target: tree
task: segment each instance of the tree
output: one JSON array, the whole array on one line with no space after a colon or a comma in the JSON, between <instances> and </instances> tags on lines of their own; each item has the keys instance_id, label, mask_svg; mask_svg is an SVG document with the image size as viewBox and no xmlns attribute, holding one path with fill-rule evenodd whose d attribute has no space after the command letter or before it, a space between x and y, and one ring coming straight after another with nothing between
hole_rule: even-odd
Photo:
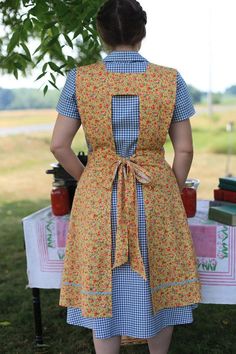
<instances>
[{"instance_id":1,"label":"tree","mask_svg":"<svg viewBox=\"0 0 236 354\"><path fill-rule=\"evenodd\" d=\"M194 104L202 102L201 101L203 93L201 91L190 85L188 85L188 88Z\"/></svg>"},{"instance_id":2,"label":"tree","mask_svg":"<svg viewBox=\"0 0 236 354\"><path fill-rule=\"evenodd\" d=\"M0 110L7 109L9 109L11 106L11 104L14 99L14 95L12 91L13 90L0 88Z\"/></svg>"},{"instance_id":3,"label":"tree","mask_svg":"<svg viewBox=\"0 0 236 354\"><path fill-rule=\"evenodd\" d=\"M225 93L231 95L236 95L236 85L234 85L230 87L225 90Z\"/></svg>"},{"instance_id":4,"label":"tree","mask_svg":"<svg viewBox=\"0 0 236 354\"><path fill-rule=\"evenodd\" d=\"M220 104L222 100L222 93L218 92L214 93L212 95L212 103L215 104Z\"/></svg>"},{"instance_id":5,"label":"tree","mask_svg":"<svg viewBox=\"0 0 236 354\"><path fill-rule=\"evenodd\" d=\"M12 73L17 79L19 70L25 77L31 68L40 67L42 72L37 79L48 78L48 82L44 89L45 94L48 88L48 84L56 88L56 77L58 73L62 75L77 64L82 65L92 63L100 58L101 48L96 30L95 21L96 13L103 0L5 0L0 2L1 25L3 26L5 34L0 39L0 67L3 72ZM32 52L31 45L32 42L38 44Z\"/></svg>"}]
</instances>

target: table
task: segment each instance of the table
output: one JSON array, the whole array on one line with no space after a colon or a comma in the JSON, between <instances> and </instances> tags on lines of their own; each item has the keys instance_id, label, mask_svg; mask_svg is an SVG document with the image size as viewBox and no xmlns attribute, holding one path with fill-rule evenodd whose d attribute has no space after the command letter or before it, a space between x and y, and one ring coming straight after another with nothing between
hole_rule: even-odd
<instances>
[{"instance_id":1,"label":"table","mask_svg":"<svg viewBox=\"0 0 236 354\"><path fill-rule=\"evenodd\" d=\"M197 258L198 269L201 286L202 299L201 303L222 304L236 304L236 227L221 224L214 221L208 220L208 213L209 201L205 200L199 200L197 204L197 213L194 218L189 218L188 220ZM69 219L69 215L58 217L53 215L49 206L34 213L24 218L23 220L24 237L27 263L28 287L32 288L36 338L36 344L43 344L39 289L59 289L61 285L61 276L65 251L66 238Z\"/></svg>"}]
</instances>

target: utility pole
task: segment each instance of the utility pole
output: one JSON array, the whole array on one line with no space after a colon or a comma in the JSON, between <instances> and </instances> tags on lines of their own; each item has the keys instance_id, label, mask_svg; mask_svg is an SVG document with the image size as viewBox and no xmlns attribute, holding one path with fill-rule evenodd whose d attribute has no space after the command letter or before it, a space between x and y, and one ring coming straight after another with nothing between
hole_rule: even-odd
<instances>
[{"instance_id":1,"label":"utility pole","mask_svg":"<svg viewBox=\"0 0 236 354\"><path fill-rule=\"evenodd\" d=\"M208 18L208 45L209 51L208 56L209 54L209 60L208 64L209 66L208 89L207 101L208 105L208 113L209 117L212 117L213 113L213 109L212 90L212 4L211 0L210 1L209 5Z\"/></svg>"},{"instance_id":2,"label":"utility pole","mask_svg":"<svg viewBox=\"0 0 236 354\"><path fill-rule=\"evenodd\" d=\"M227 177L231 177L232 175L232 173L230 173L230 167L231 157L233 153L233 138L234 122L231 121L227 123L226 128L227 133L228 137L228 146L227 153L226 170L226 175Z\"/></svg>"}]
</instances>

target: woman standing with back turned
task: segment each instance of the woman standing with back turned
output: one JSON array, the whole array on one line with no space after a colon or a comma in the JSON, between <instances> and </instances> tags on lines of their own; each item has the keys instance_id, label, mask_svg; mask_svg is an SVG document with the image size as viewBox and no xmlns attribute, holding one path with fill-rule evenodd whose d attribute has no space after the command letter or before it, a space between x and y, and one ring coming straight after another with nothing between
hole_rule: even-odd
<instances>
[{"instance_id":1,"label":"woman standing with back turned","mask_svg":"<svg viewBox=\"0 0 236 354\"><path fill-rule=\"evenodd\" d=\"M137 338L147 338L150 354L163 354L168 352L174 325L193 322L192 312L200 300L200 289L191 237L180 194L188 174L193 157L191 130L189 118L195 113L184 81L176 70L151 64L138 53L142 40L145 36L146 14L136 0L108 0L100 9L97 16L97 26L101 39L111 52L102 62L71 70L60 98L57 109L59 113L54 130L51 145L51 151L68 172L78 180L70 220L60 299L60 305L68 308L67 323L92 329L96 354L119 354L121 336L125 335ZM88 162L85 169L71 149L71 143L82 122L88 146ZM174 159L172 169L165 160L163 147L168 132L174 148Z\"/></svg>"}]
</instances>

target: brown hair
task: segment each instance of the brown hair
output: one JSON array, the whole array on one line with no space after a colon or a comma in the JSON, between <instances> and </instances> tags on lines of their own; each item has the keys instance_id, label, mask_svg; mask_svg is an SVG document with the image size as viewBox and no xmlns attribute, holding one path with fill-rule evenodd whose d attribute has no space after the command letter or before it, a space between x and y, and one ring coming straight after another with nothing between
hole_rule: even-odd
<instances>
[{"instance_id":1,"label":"brown hair","mask_svg":"<svg viewBox=\"0 0 236 354\"><path fill-rule=\"evenodd\" d=\"M118 45L134 45L140 42L144 38L146 34L146 30L145 26L147 22L147 18L146 13L142 8L138 1L134 0L107 0L103 5L98 12L97 17L97 29L100 36L103 42L109 46L114 47Z\"/></svg>"}]
</instances>

